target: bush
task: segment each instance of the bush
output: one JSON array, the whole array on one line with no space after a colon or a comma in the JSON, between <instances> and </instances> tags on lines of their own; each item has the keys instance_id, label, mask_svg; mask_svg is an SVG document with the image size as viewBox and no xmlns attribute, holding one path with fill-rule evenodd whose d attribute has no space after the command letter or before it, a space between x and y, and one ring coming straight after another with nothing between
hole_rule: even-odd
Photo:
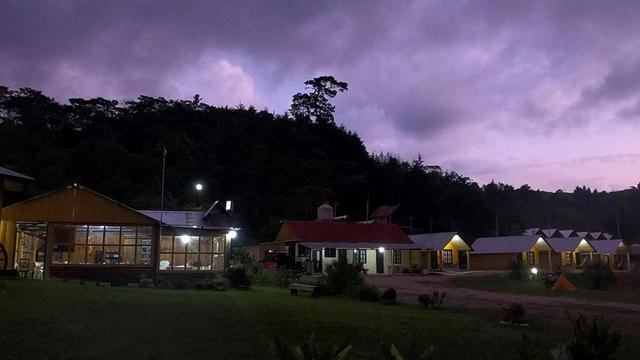
<instances>
[{"instance_id":1,"label":"bush","mask_svg":"<svg viewBox=\"0 0 640 360\"><path fill-rule=\"evenodd\" d=\"M358 268L350 264L338 262L327 265L325 269L327 276L327 287L329 291L339 294L345 292L359 291L360 288L364 286L364 281L362 277L361 272Z\"/></svg>"},{"instance_id":2,"label":"bush","mask_svg":"<svg viewBox=\"0 0 640 360\"><path fill-rule=\"evenodd\" d=\"M380 295L378 290L375 286L369 285L364 285L359 289L358 294L360 300L365 301L377 302L380 298Z\"/></svg>"},{"instance_id":3,"label":"bush","mask_svg":"<svg viewBox=\"0 0 640 360\"><path fill-rule=\"evenodd\" d=\"M511 279L518 280L525 280L529 279L530 269L528 265L521 261L515 261L510 264L509 270L510 269L509 275Z\"/></svg>"},{"instance_id":4,"label":"bush","mask_svg":"<svg viewBox=\"0 0 640 360\"><path fill-rule=\"evenodd\" d=\"M595 261L591 263L586 265L584 269L583 274L584 278L588 281L592 289L601 290L605 290L616 283L616 279L615 275L608 264L600 261Z\"/></svg>"},{"instance_id":5,"label":"bush","mask_svg":"<svg viewBox=\"0 0 640 360\"><path fill-rule=\"evenodd\" d=\"M139 281L138 286L140 288L150 288L155 286L153 279L145 277L144 277Z\"/></svg>"},{"instance_id":6,"label":"bush","mask_svg":"<svg viewBox=\"0 0 640 360\"><path fill-rule=\"evenodd\" d=\"M423 304L426 308L431 309L439 309L442 305L444 301L445 295L446 297L446 292L433 291L433 294L422 294L418 296L419 303Z\"/></svg>"},{"instance_id":7,"label":"bush","mask_svg":"<svg viewBox=\"0 0 640 360\"><path fill-rule=\"evenodd\" d=\"M200 281L196 285L196 289L202 290L206 290L225 291L229 288L229 282L224 278L217 275L212 275Z\"/></svg>"},{"instance_id":8,"label":"bush","mask_svg":"<svg viewBox=\"0 0 640 360\"><path fill-rule=\"evenodd\" d=\"M390 288L386 290L385 290L380 297L381 302L384 304L395 304L396 302L397 294L395 290L396 289Z\"/></svg>"},{"instance_id":9,"label":"bush","mask_svg":"<svg viewBox=\"0 0 640 360\"><path fill-rule=\"evenodd\" d=\"M276 271L276 276L277 284L275 285L282 287L288 287L292 283L298 282L302 274L299 270L293 269L289 269L281 268Z\"/></svg>"},{"instance_id":10,"label":"bush","mask_svg":"<svg viewBox=\"0 0 640 360\"><path fill-rule=\"evenodd\" d=\"M526 311L522 305L518 303L513 303L507 308L501 308L504 312L502 322L514 325L524 325L529 323L525 318Z\"/></svg>"},{"instance_id":11,"label":"bush","mask_svg":"<svg viewBox=\"0 0 640 360\"><path fill-rule=\"evenodd\" d=\"M619 345L621 337L619 333L615 331L610 331L609 325L605 320L603 316L593 318L590 325L583 315L579 315L576 319L572 319L574 328L574 337L567 347L568 352L572 359L590 359L605 360L612 359Z\"/></svg>"},{"instance_id":12,"label":"bush","mask_svg":"<svg viewBox=\"0 0 640 360\"><path fill-rule=\"evenodd\" d=\"M242 267L229 267L224 274L224 278L228 280L229 284L232 288L248 288L252 283L252 277L249 273L246 268Z\"/></svg>"}]
</instances>

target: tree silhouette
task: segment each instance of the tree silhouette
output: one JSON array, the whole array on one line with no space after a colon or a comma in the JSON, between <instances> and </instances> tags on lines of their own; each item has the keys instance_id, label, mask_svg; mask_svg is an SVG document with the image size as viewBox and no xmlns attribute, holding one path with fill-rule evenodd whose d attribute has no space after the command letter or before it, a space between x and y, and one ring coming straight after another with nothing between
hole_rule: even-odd
<instances>
[{"instance_id":1,"label":"tree silhouette","mask_svg":"<svg viewBox=\"0 0 640 360\"><path fill-rule=\"evenodd\" d=\"M333 76L321 76L313 79L305 81L305 84L310 91L307 93L298 93L293 96L292 103L290 110L291 114L297 119L313 120L318 123L325 124L334 123L334 117L335 107L329 102L329 98L335 97L338 92L343 92L349 89L346 82L337 81Z\"/></svg>"}]
</instances>

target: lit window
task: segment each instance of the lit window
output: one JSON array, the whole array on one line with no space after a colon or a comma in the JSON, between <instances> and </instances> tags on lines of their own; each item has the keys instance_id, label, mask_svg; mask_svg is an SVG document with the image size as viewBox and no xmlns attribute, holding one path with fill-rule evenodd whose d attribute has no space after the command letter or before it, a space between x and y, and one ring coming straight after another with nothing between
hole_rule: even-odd
<instances>
[{"instance_id":1,"label":"lit window","mask_svg":"<svg viewBox=\"0 0 640 360\"><path fill-rule=\"evenodd\" d=\"M565 252L564 254L565 260L565 264L568 265L572 265L572 253L570 252Z\"/></svg>"},{"instance_id":2,"label":"lit window","mask_svg":"<svg viewBox=\"0 0 640 360\"><path fill-rule=\"evenodd\" d=\"M161 243L159 270L167 271L171 270L178 271L217 271L224 270L224 261L225 243L224 236L217 237L205 236L176 235L174 236L162 236Z\"/></svg>"},{"instance_id":3,"label":"lit window","mask_svg":"<svg viewBox=\"0 0 640 360\"><path fill-rule=\"evenodd\" d=\"M527 253L527 263L530 265L535 265L535 257L534 252L530 252L532 251L528 252Z\"/></svg>"},{"instance_id":4,"label":"lit window","mask_svg":"<svg viewBox=\"0 0 640 360\"><path fill-rule=\"evenodd\" d=\"M442 253L442 259L443 263L448 264L453 264L453 258L452 254L453 254L452 250L448 249L450 250L443 250Z\"/></svg>"}]
</instances>

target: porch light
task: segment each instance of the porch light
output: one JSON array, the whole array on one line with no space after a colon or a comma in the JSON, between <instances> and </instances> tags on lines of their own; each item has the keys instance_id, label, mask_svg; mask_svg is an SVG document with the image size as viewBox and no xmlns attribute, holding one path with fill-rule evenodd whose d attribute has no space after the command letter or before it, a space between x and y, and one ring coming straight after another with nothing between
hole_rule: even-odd
<instances>
[{"instance_id":1,"label":"porch light","mask_svg":"<svg viewBox=\"0 0 640 360\"><path fill-rule=\"evenodd\" d=\"M538 269L536 267L532 267L530 271L531 271L531 272L534 276L537 275L538 271Z\"/></svg>"},{"instance_id":2,"label":"porch light","mask_svg":"<svg viewBox=\"0 0 640 360\"><path fill-rule=\"evenodd\" d=\"M379 247L378 250L380 253L384 253L385 249L384 247Z\"/></svg>"},{"instance_id":3,"label":"porch light","mask_svg":"<svg viewBox=\"0 0 640 360\"><path fill-rule=\"evenodd\" d=\"M190 236L185 234L186 235L182 235L181 234L180 239L183 244L188 244L190 242L191 238Z\"/></svg>"},{"instance_id":4,"label":"porch light","mask_svg":"<svg viewBox=\"0 0 640 360\"><path fill-rule=\"evenodd\" d=\"M233 230L230 230L227 234L227 235L229 239L233 239L237 237L238 234L237 231Z\"/></svg>"},{"instance_id":5,"label":"porch light","mask_svg":"<svg viewBox=\"0 0 640 360\"><path fill-rule=\"evenodd\" d=\"M356 253L357 253L357 249L353 249L353 252Z\"/></svg>"}]
</instances>

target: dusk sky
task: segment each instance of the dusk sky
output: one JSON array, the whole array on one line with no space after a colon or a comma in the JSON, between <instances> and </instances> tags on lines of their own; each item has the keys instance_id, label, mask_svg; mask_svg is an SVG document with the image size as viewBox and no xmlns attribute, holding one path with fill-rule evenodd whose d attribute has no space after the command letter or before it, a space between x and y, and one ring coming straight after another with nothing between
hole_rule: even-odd
<instances>
[{"instance_id":1,"label":"dusk sky","mask_svg":"<svg viewBox=\"0 0 640 360\"><path fill-rule=\"evenodd\" d=\"M188 99L199 93L208 104L233 106L241 103L281 113L288 109L292 94L304 90L303 81L326 73L349 83L349 91L336 97L336 121L361 135L369 151L394 153L409 161L420 153L427 164L437 164L483 183L494 180L519 186L525 183L544 190L572 190L577 184L605 190L625 189L640 182L640 1L334 1L156 1L0 1L0 86L36 88L64 103L69 97L103 97L124 100L143 95Z\"/></svg>"}]
</instances>

